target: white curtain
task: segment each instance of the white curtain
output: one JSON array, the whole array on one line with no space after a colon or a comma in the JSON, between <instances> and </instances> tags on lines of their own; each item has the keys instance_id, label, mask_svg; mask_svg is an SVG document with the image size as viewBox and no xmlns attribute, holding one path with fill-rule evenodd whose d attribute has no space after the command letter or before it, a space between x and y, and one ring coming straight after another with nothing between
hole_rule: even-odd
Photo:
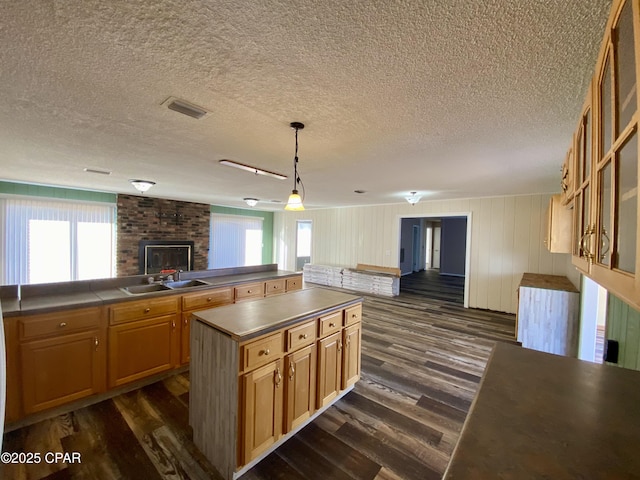
<instances>
[{"instance_id":1,"label":"white curtain","mask_svg":"<svg viewBox=\"0 0 640 480\"><path fill-rule=\"evenodd\" d=\"M217 214L211 214L211 232L209 262L209 268L223 268L253 265L258 265L262 263L262 243L263 219L259 217L253 217Z\"/></svg>"},{"instance_id":2,"label":"white curtain","mask_svg":"<svg viewBox=\"0 0 640 480\"><path fill-rule=\"evenodd\" d=\"M115 276L115 228L116 208L114 204L96 203L85 203L36 198L0 198L0 249L2 265L1 284L24 284L43 283L111 277Z\"/></svg>"}]
</instances>

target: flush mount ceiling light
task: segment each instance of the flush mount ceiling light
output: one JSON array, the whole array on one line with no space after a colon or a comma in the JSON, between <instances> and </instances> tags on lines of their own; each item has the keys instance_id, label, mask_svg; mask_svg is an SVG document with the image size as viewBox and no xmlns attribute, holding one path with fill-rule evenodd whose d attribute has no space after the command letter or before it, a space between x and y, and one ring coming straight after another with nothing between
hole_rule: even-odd
<instances>
[{"instance_id":1,"label":"flush mount ceiling light","mask_svg":"<svg viewBox=\"0 0 640 480\"><path fill-rule=\"evenodd\" d=\"M259 200L255 198L245 198L243 199L247 204L248 206L253 207L259 202Z\"/></svg>"},{"instance_id":2,"label":"flush mount ceiling light","mask_svg":"<svg viewBox=\"0 0 640 480\"><path fill-rule=\"evenodd\" d=\"M297 188L298 183L302 184L303 194L304 197L304 186L297 172L298 156L298 131L304 128L304 124L299 122L291 122L290 126L295 130L295 145L294 168L294 183L292 192L289 197L285 210L294 211L304 211L303 200L299 194Z\"/></svg>"},{"instance_id":3,"label":"flush mount ceiling light","mask_svg":"<svg viewBox=\"0 0 640 480\"><path fill-rule=\"evenodd\" d=\"M131 179L130 182L139 192L143 193L147 191L153 186L155 185L155 182L151 181L136 179Z\"/></svg>"},{"instance_id":4,"label":"flush mount ceiling light","mask_svg":"<svg viewBox=\"0 0 640 480\"><path fill-rule=\"evenodd\" d=\"M222 165L228 166L236 168L253 173L257 175L263 175L268 176L282 180L289 178L285 175L284 175L266 170L256 167L244 164L232 160L224 159L218 161Z\"/></svg>"},{"instance_id":5,"label":"flush mount ceiling light","mask_svg":"<svg viewBox=\"0 0 640 480\"><path fill-rule=\"evenodd\" d=\"M422 196L417 194L417 192L413 191L414 192L410 192L410 195L405 197L405 198L409 204L414 205L417 203L418 203Z\"/></svg>"}]
</instances>

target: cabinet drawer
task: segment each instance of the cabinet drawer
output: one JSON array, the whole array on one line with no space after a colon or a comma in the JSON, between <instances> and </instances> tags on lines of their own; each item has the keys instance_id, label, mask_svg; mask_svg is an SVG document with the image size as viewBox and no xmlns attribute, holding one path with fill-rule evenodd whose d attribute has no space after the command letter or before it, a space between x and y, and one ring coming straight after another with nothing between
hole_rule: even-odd
<instances>
[{"instance_id":1,"label":"cabinet drawer","mask_svg":"<svg viewBox=\"0 0 640 480\"><path fill-rule=\"evenodd\" d=\"M361 321L362 317L362 306L363 305L359 304L345 309L345 315L344 322L345 326Z\"/></svg>"},{"instance_id":2,"label":"cabinet drawer","mask_svg":"<svg viewBox=\"0 0 640 480\"><path fill-rule=\"evenodd\" d=\"M302 288L302 277L300 276L296 276L298 277L294 277L286 279L286 291L298 290Z\"/></svg>"},{"instance_id":3,"label":"cabinet drawer","mask_svg":"<svg viewBox=\"0 0 640 480\"><path fill-rule=\"evenodd\" d=\"M265 364L279 358L283 352L283 341L282 332L277 333L242 346L242 363L241 368L246 371Z\"/></svg>"},{"instance_id":4,"label":"cabinet drawer","mask_svg":"<svg viewBox=\"0 0 640 480\"><path fill-rule=\"evenodd\" d=\"M187 294L182 297L182 307L183 311L207 308L225 305L233 303L233 292L231 288L219 288L191 294Z\"/></svg>"},{"instance_id":5,"label":"cabinet drawer","mask_svg":"<svg viewBox=\"0 0 640 480\"><path fill-rule=\"evenodd\" d=\"M110 307L110 324L115 324L155 317L156 316L172 314L178 311L179 296L172 296L172 297L156 298L145 300L124 303L116 305Z\"/></svg>"},{"instance_id":6,"label":"cabinet drawer","mask_svg":"<svg viewBox=\"0 0 640 480\"><path fill-rule=\"evenodd\" d=\"M20 339L25 340L54 334L58 335L92 328L96 328L100 326L101 312L101 307L90 308L64 311L59 312L35 315L21 318L19 321L20 329Z\"/></svg>"},{"instance_id":7,"label":"cabinet drawer","mask_svg":"<svg viewBox=\"0 0 640 480\"><path fill-rule=\"evenodd\" d=\"M315 342L316 336L315 334L316 330L316 321L314 320L298 326L288 329L286 333L287 337L287 351L291 352L305 346L310 345Z\"/></svg>"},{"instance_id":8,"label":"cabinet drawer","mask_svg":"<svg viewBox=\"0 0 640 480\"><path fill-rule=\"evenodd\" d=\"M276 294L285 293L286 283L285 279L279 279L277 280L272 280L265 282L265 295L268 296Z\"/></svg>"},{"instance_id":9,"label":"cabinet drawer","mask_svg":"<svg viewBox=\"0 0 640 480\"><path fill-rule=\"evenodd\" d=\"M319 322L319 337L322 338L323 337L339 331L342 327L343 320L342 316L344 311L340 310L320 317Z\"/></svg>"},{"instance_id":10,"label":"cabinet drawer","mask_svg":"<svg viewBox=\"0 0 640 480\"><path fill-rule=\"evenodd\" d=\"M254 298L259 298L264 296L264 282L255 283L246 284L235 287L234 292L235 290L234 296L235 300L242 300Z\"/></svg>"}]
</instances>

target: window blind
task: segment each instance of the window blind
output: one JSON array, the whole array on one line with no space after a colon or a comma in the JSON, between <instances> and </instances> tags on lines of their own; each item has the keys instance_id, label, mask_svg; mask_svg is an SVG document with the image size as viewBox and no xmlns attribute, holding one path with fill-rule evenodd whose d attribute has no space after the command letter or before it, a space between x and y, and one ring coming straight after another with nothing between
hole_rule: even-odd
<instances>
[{"instance_id":1,"label":"window blind","mask_svg":"<svg viewBox=\"0 0 640 480\"><path fill-rule=\"evenodd\" d=\"M1 284L24 284L43 283L111 277L115 276L115 223L116 207L112 204L99 204L37 199L13 198L0 198L0 252L2 261Z\"/></svg>"},{"instance_id":2,"label":"window blind","mask_svg":"<svg viewBox=\"0 0 640 480\"><path fill-rule=\"evenodd\" d=\"M253 217L217 214L211 214L211 230L209 264L209 268L223 268L253 265L258 265L262 263L262 245L263 219L259 217Z\"/></svg>"}]
</instances>

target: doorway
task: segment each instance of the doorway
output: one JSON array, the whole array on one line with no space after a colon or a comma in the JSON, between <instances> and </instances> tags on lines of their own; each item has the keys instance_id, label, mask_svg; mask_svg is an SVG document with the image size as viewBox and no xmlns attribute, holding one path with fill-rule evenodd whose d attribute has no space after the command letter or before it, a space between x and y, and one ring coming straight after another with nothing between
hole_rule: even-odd
<instances>
[{"instance_id":1,"label":"doorway","mask_svg":"<svg viewBox=\"0 0 640 480\"><path fill-rule=\"evenodd\" d=\"M596 363L603 363L604 344L607 308L607 290L586 276L582 276L581 293L579 347L578 358L584 360Z\"/></svg>"},{"instance_id":2,"label":"doorway","mask_svg":"<svg viewBox=\"0 0 640 480\"><path fill-rule=\"evenodd\" d=\"M469 287L467 279L470 261L471 213L416 217L400 217L399 264L402 276L400 284L401 290L457 303L462 303L468 308Z\"/></svg>"}]
</instances>

